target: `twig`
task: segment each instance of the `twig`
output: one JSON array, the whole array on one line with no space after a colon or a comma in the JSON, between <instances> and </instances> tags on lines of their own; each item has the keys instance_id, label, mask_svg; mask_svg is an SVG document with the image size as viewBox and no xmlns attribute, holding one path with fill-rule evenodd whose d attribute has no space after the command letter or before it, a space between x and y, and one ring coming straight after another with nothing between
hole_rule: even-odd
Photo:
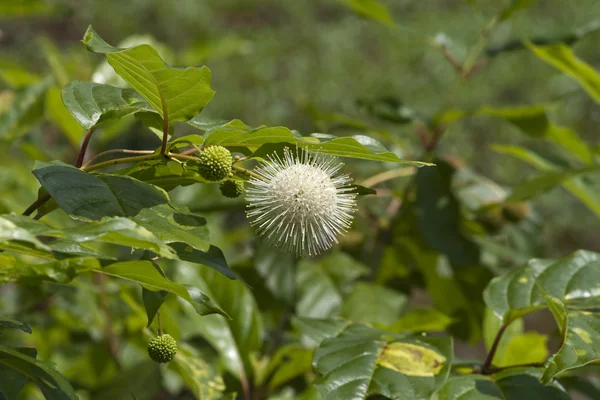
<instances>
[{"instance_id":1,"label":"twig","mask_svg":"<svg viewBox=\"0 0 600 400\"><path fill-rule=\"evenodd\" d=\"M82 166L85 156L89 142L94 131L95 127L93 127L89 130L88 130L85 136L78 154L77 160L75 166L78 168Z\"/></svg>"},{"instance_id":2,"label":"twig","mask_svg":"<svg viewBox=\"0 0 600 400\"><path fill-rule=\"evenodd\" d=\"M96 155L83 166L84 168L91 164L98 159L106 155L111 154L117 153L136 154L152 154L155 152L152 150L141 150L119 149L112 149L100 153Z\"/></svg>"},{"instance_id":3,"label":"twig","mask_svg":"<svg viewBox=\"0 0 600 400\"><path fill-rule=\"evenodd\" d=\"M157 311L157 318L159 330L159 335L161 336L163 335L163 331L162 322L161 320L160 311Z\"/></svg>"},{"instance_id":4,"label":"twig","mask_svg":"<svg viewBox=\"0 0 600 400\"><path fill-rule=\"evenodd\" d=\"M498 331L485 361L481 369L481 373L484 375L490 375L493 371L492 363L503 335L509 324L503 324Z\"/></svg>"},{"instance_id":5,"label":"twig","mask_svg":"<svg viewBox=\"0 0 600 400\"><path fill-rule=\"evenodd\" d=\"M89 172L102 168L119 164L150 160L157 159L163 155L154 153L153 154L115 159L88 166L80 168L84 171Z\"/></svg>"},{"instance_id":6,"label":"twig","mask_svg":"<svg viewBox=\"0 0 600 400\"><path fill-rule=\"evenodd\" d=\"M392 179L409 176L413 174L416 168L417 167L402 167L382 172L378 174L372 176L362 182L361 181L361 185L367 187L372 187L379 184Z\"/></svg>"},{"instance_id":7,"label":"twig","mask_svg":"<svg viewBox=\"0 0 600 400\"><path fill-rule=\"evenodd\" d=\"M254 177L258 179L262 179L262 177L258 174L252 171L236 165L233 165L232 168L237 171L250 176Z\"/></svg>"},{"instance_id":8,"label":"twig","mask_svg":"<svg viewBox=\"0 0 600 400\"><path fill-rule=\"evenodd\" d=\"M50 200L51 196L47 194L41 197L40 197L29 206L22 214L22 215L27 216L31 215L32 213L48 201Z\"/></svg>"}]
</instances>

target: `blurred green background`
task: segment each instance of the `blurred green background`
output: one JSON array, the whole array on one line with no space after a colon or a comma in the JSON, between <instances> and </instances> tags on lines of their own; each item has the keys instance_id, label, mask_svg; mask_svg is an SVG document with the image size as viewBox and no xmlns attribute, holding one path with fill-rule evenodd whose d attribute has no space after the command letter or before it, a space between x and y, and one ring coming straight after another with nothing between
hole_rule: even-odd
<instances>
[{"instance_id":1,"label":"blurred green background","mask_svg":"<svg viewBox=\"0 0 600 400\"><path fill-rule=\"evenodd\" d=\"M41 76L54 72L61 81L76 79L115 83L115 75L98 56L88 52L79 42L89 23L111 43L162 43L163 56L174 65L206 65L213 71L213 86L218 93L204 112L207 117L230 119L239 118L250 125L284 125L303 133L336 131L336 124L327 119L335 112L362 121L375 130L385 130L396 146L394 150L410 158L418 157L414 125L383 124L370 118L359 105L363 102L391 95L411 110L430 116L443 106L453 85L455 72L439 51L426 43L430 38L442 43L461 61L479 38L479 31L505 4L499 1L431 0L406 0L384 1L400 27L389 29L353 14L338 1L273 1L269 0L161 1L25 1L3 0L0 6L0 62L4 76L16 65ZM489 58L489 64L465 84L456 97L455 107L469 110L481 105L500 106L546 104L553 122L573 128L589 143L596 145L600 115L592 101L571 79L539 61L528 50L517 50ZM441 153L450 153L462 159L474 170L504 185L516 184L531 172L526 165L490 150L491 143L520 143L543 153L552 151L536 140L522 136L514 126L497 119L479 117L452 124L439 148ZM519 12L493 32L488 48L493 49L515 40L537 38L548 39L565 37L597 26L600 2L593 0L542 0ZM550 242L547 250L551 255L563 254L576 248L600 249L594 221L585 207L559 189L537 200L545 225L544 233ZM597 49L600 32L593 31L573 45L575 52L592 65L600 63L600 54ZM140 147L155 147L154 137L146 132L136 136ZM45 143L55 144L56 129L43 125ZM138 132L144 130L138 123L128 128ZM57 145L49 148L56 153Z\"/></svg>"}]
</instances>

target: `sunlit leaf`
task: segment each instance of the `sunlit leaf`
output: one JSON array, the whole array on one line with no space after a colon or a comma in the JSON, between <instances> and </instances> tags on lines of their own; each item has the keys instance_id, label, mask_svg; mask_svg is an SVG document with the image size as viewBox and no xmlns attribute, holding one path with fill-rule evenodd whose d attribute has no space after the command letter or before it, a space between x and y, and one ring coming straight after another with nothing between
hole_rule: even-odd
<instances>
[{"instance_id":1,"label":"sunlit leaf","mask_svg":"<svg viewBox=\"0 0 600 400\"><path fill-rule=\"evenodd\" d=\"M214 91L210 88L211 78L211 72L207 67L179 69L167 66L156 50L149 45L142 45L124 49L115 48L104 41L90 26L84 36L83 42L89 50L98 53L105 54L109 63L122 78L127 82L165 119L171 124L178 121L187 121L199 113L213 97Z\"/></svg>"},{"instance_id":2,"label":"sunlit leaf","mask_svg":"<svg viewBox=\"0 0 600 400\"><path fill-rule=\"evenodd\" d=\"M386 6L378 1L376 0L342 0L343 4L350 8L358 14L387 26L394 25L394 22Z\"/></svg>"},{"instance_id":3,"label":"sunlit leaf","mask_svg":"<svg viewBox=\"0 0 600 400\"><path fill-rule=\"evenodd\" d=\"M535 55L542 60L548 63L577 81L596 102L600 103L600 73L587 63L577 57L569 47L563 44L556 44L549 46L536 46L532 44L527 45Z\"/></svg>"}]
</instances>

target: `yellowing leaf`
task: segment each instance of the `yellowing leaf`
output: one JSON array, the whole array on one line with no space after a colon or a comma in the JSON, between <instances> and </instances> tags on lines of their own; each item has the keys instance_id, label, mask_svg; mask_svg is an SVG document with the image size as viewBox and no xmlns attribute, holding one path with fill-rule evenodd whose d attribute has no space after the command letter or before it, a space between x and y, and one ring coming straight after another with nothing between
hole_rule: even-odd
<instances>
[{"instance_id":1,"label":"yellowing leaf","mask_svg":"<svg viewBox=\"0 0 600 400\"><path fill-rule=\"evenodd\" d=\"M438 374L443 367L446 360L444 356L426 347L408 343L393 342L385 346L378 359L378 364L406 375L415 376L431 377Z\"/></svg>"}]
</instances>

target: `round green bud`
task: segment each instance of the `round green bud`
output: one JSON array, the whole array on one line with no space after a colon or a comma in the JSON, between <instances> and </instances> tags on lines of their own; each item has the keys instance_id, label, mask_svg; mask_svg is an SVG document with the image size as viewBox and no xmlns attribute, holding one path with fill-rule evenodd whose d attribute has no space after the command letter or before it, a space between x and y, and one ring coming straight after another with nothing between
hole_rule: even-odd
<instances>
[{"instance_id":1,"label":"round green bud","mask_svg":"<svg viewBox=\"0 0 600 400\"><path fill-rule=\"evenodd\" d=\"M165 334L154 337L149 343L148 346L148 354L150 358L154 361L158 363L165 363L169 362L173 360L177 352L177 345L175 339L168 334Z\"/></svg>"},{"instance_id":2,"label":"round green bud","mask_svg":"<svg viewBox=\"0 0 600 400\"><path fill-rule=\"evenodd\" d=\"M210 146L201 152L199 156L199 164L198 169L201 176L208 181L220 181L228 177L232 170L233 159L229 150L221 146Z\"/></svg>"},{"instance_id":3,"label":"round green bud","mask_svg":"<svg viewBox=\"0 0 600 400\"><path fill-rule=\"evenodd\" d=\"M223 196L230 198L237 198L242 194L244 189L244 185L242 181L232 180L226 180L221 182L219 188Z\"/></svg>"}]
</instances>

